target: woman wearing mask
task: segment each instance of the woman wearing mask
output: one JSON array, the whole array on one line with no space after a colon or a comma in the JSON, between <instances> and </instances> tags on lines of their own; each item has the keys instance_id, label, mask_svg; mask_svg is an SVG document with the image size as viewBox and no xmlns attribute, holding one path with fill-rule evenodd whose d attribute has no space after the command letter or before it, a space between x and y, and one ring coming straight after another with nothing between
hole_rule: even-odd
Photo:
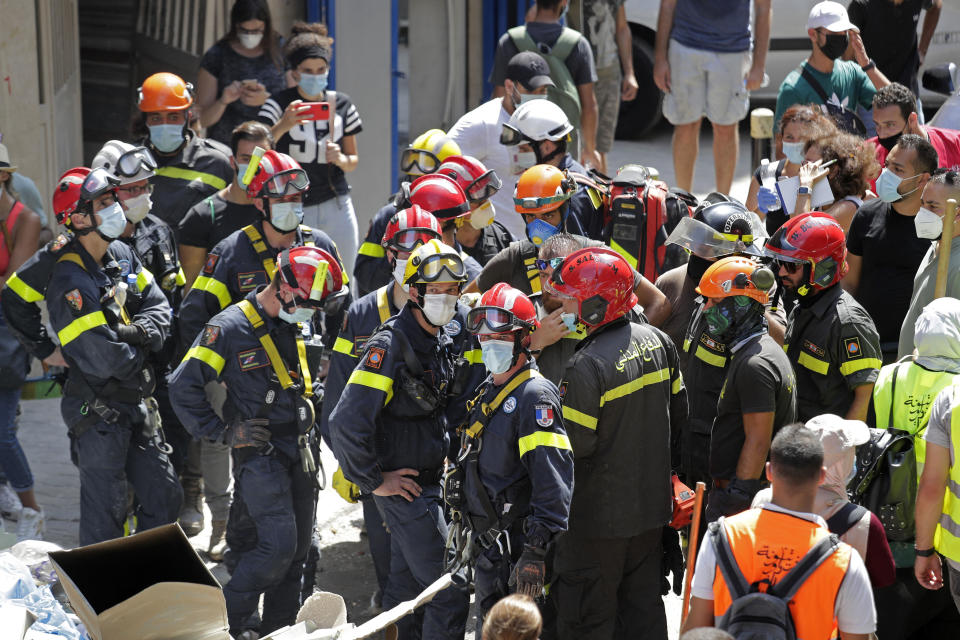
<instances>
[{"instance_id":1,"label":"woman wearing mask","mask_svg":"<svg viewBox=\"0 0 960 640\"><path fill-rule=\"evenodd\" d=\"M348 95L327 89L333 40L327 36L326 26L318 23L310 24L298 22L293 25L291 38L283 50L297 84L266 100L256 118L271 127L277 150L289 155L299 162L310 178L310 188L304 199L304 224L325 231L335 242L343 258L345 272L352 273L359 245L357 222L345 173L355 170L358 163L356 135L362 130L362 124L357 110Z\"/></svg>"},{"instance_id":2,"label":"woman wearing mask","mask_svg":"<svg viewBox=\"0 0 960 640\"><path fill-rule=\"evenodd\" d=\"M255 119L259 109L270 95L275 95L286 88L285 63L281 54L281 37L273 30L270 12L266 0L236 0L231 10L230 31L202 55L197 78L197 100L200 110L199 125L207 128L207 136L225 144L230 144L231 132L244 121Z\"/></svg>"},{"instance_id":3,"label":"woman wearing mask","mask_svg":"<svg viewBox=\"0 0 960 640\"><path fill-rule=\"evenodd\" d=\"M808 141L835 133L836 128L832 121L815 106L798 104L787 109L779 122L778 133L782 140L782 146L785 158L757 168L751 181L746 203L748 209L756 212L765 222L768 234L772 235L789 217L782 208L774 190L763 186L764 177L774 182L780 179L797 176L804 161L805 146ZM763 176L765 171L769 172L767 176Z\"/></svg>"},{"instance_id":4,"label":"woman wearing mask","mask_svg":"<svg viewBox=\"0 0 960 640\"><path fill-rule=\"evenodd\" d=\"M19 520L17 535L19 540L42 539L43 523L43 511L36 500L33 488L33 478L28 461L16 436L16 419L22 384L27 375L30 360L25 349L14 336L0 313L0 438L0 468L9 484L0 489L8 499L11 488L19 500L3 500L4 511L9 511L8 517ZM5 145L0 144L0 289L5 285L9 276L37 251L42 223L40 217L22 204L10 188L13 174L18 168L11 164Z\"/></svg>"}]
</instances>

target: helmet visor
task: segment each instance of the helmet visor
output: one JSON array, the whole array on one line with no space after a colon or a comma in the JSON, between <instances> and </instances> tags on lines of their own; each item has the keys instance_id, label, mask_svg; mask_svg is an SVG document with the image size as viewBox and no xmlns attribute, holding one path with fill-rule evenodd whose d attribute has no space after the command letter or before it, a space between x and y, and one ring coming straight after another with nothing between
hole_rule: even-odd
<instances>
[{"instance_id":1,"label":"helmet visor","mask_svg":"<svg viewBox=\"0 0 960 640\"><path fill-rule=\"evenodd\" d=\"M425 282L461 282L467 279L466 267L460 256L449 254L434 254L425 258L417 268L417 277Z\"/></svg>"},{"instance_id":2,"label":"helmet visor","mask_svg":"<svg viewBox=\"0 0 960 640\"><path fill-rule=\"evenodd\" d=\"M467 330L475 334L498 334L524 328L531 328L530 324L518 318L515 314L500 307L488 306L478 306L469 312L467 318Z\"/></svg>"},{"instance_id":3,"label":"helmet visor","mask_svg":"<svg viewBox=\"0 0 960 640\"><path fill-rule=\"evenodd\" d=\"M402 251L411 252L416 248L432 239L440 239L440 235L431 229L414 228L401 231L397 233L387 242L387 246Z\"/></svg>"},{"instance_id":4,"label":"helmet visor","mask_svg":"<svg viewBox=\"0 0 960 640\"><path fill-rule=\"evenodd\" d=\"M466 194L470 202L479 202L487 199L494 195L502 186L502 181L492 168L472 182L467 188Z\"/></svg>"},{"instance_id":5,"label":"helmet visor","mask_svg":"<svg viewBox=\"0 0 960 640\"><path fill-rule=\"evenodd\" d=\"M499 140L502 145L511 146L518 145L525 141L525 137L517 128L505 123L502 127Z\"/></svg>"},{"instance_id":6,"label":"helmet visor","mask_svg":"<svg viewBox=\"0 0 960 640\"><path fill-rule=\"evenodd\" d=\"M429 151L412 148L408 148L402 153L400 161L400 168L404 173L411 174L430 174L435 172L441 163L440 159L434 154Z\"/></svg>"},{"instance_id":7,"label":"helmet visor","mask_svg":"<svg viewBox=\"0 0 960 640\"><path fill-rule=\"evenodd\" d=\"M80 199L84 201L91 201L104 193L115 189L119 181L102 168L98 168L91 171L84 180L81 187Z\"/></svg>"},{"instance_id":8,"label":"helmet visor","mask_svg":"<svg viewBox=\"0 0 960 640\"><path fill-rule=\"evenodd\" d=\"M531 210L536 209L553 204L558 204L570 199L569 193L555 195L542 197L526 197L522 198L514 197L514 202L517 207Z\"/></svg>"},{"instance_id":9,"label":"helmet visor","mask_svg":"<svg viewBox=\"0 0 960 640\"><path fill-rule=\"evenodd\" d=\"M763 256L763 243L767 236L764 226L754 212L747 212L753 233L740 235L721 233L703 222L692 218L682 218L666 240L666 244L682 246L701 258L710 259L718 258L735 254Z\"/></svg>"},{"instance_id":10,"label":"helmet visor","mask_svg":"<svg viewBox=\"0 0 960 640\"><path fill-rule=\"evenodd\" d=\"M267 180L261 190L261 196L280 198L287 195L291 195L305 191L309 186L309 180L307 174L301 169L289 169L273 176Z\"/></svg>"},{"instance_id":11,"label":"helmet visor","mask_svg":"<svg viewBox=\"0 0 960 640\"><path fill-rule=\"evenodd\" d=\"M150 151L146 148L141 146L126 152L120 156L117 165L117 173L122 176L127 177L133 177L138 175L141 171L154 172L157 168L157 164Z\"/></svg>"},{"instance_id":12,"label":"helmet visor","mask_svg":"<svg viewBox=\"0 0 960 640\"><path fill-rule=\"evenodd\" d=\"M778 230L770 240L763 248L763 255L767 257L771 257L780 262L798 263L805 264L807 261L801 258L794 257L780 252L801 252L800 248L793 245L787 240L787 234L782 232L782 230Z\"/></svg>"}]
</instances>

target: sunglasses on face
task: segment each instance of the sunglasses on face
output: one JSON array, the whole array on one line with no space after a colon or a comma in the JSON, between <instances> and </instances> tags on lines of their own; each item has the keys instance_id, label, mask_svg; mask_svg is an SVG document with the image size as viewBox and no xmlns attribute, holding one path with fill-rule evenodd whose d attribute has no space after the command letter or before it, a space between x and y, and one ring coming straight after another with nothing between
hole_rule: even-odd
<instances>
[{"instance_id":1,"label":"sunglasses on face","mask_svg":"<svg viewBox=\"0 0 960 640\"><path fill-rule=\"evenodd\" d=\"M546 260L536 259L534 263L538 270L544 271L548 268L555 269L559 268L563 262L565 258L563 257L555 257Z\"/></svg>"}]
</instances>

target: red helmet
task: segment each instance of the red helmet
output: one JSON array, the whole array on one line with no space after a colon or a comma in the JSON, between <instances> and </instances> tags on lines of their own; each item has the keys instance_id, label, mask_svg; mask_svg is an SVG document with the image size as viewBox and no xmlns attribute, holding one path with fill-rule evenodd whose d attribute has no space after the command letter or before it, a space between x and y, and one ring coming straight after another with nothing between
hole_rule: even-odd
<instances>
[{"instance_id":1,"label":"red helmet","mask_svg":"<svg viewBox=\"0 0 960 640\"><path fill-rule=\"evenodd\" d=\"M470 156L450 156L437 169L436 174L445 175L455 180L465 193L469 202L472 203L485 201L495 194L502 186L502 181L492 169L488 169L478 160Z\"/></svg>"},{"instance_id":2,"label":"red helmet","mask_svg":"<svg viewBox=\"0 0 960 640\"><path fill-rule=\"evenodd\" d=\"M434 238L440 239L442 234L438 220L429 212L415 204L398 212L389 220L381 243L384 248L391 248L398 251L410 251Z\"/></svg>"},{"instance_id":3,"label":"red helmet","mask_svg":"<svg viewBox=\"0 0 960 640\"><path fill-rule=\"evenodd\" d=\"M246 189L247 197L251 198L262 197L272 197L277 198L292 194L306 191L309 186L309 180L307 175L295 159L286 154L272 150L268 150L261 157L255 173Z\"/></svg>"},{"instance_id":4,"label":"red helmet","mask_svg":"<svg viewBox=\"0 0 960 640\"><path fill-rule=\"evenodd\" d=\"M74 167L65 172L60 178L53 194L53 208L58 224L69 225L69 215L76 211L79 205L81 187L84 180L89 174L91 170L85 167Z\"/></svg>"},{"instance_id":5,"label":"red helmet","mask_svg":"<svg viewBox=\"0 0 960 640\"><path fill-rule=\"evenodd\" d=\"M545 289L554 296L577 300L579 304L578 319L591 327L608 323L626 314L639 301L633 291L634 285L633 269L619 253L604 247L583 248L567 256L559 267L555 269Z\"/></svg>"},{"instance_id":6,"label":"red helmet","mask_svg":"<svg viewBox=\"0 0 960 640\"><path fill-rule=\"evenodd\" d=\"M807 283L798 288L799 295L806 295L812 290L823 290L839 282L847 272L846 255L846 239L842 228L833 217L826 213L814 211L797 215L786 222L766 241L765 254L782 263L798 263L807 266Z\"/></svg>"},{"instance_id":7,"label":"red helmet","mask_svg":"<svg viewBox=\"0 0 960 640\"><path fill-rule=\"evenodd\" d=\"M338 260L325 251L316 247L298 246L283 251L278 258L278 271L280 280L296 290L295 305L320 308L329 313L331 301L341 302L349 289L344 286L342 270Z\"/></svg>"},{"instance_id":8,"label":"red helmet","mask_svg":"<svg viewBox=\"0 0 960 640\"><path fill-rule=\"evenodd\" d=\"M470 210L466 195L455 180L445 175L429 174L418 178L410 184L409 200L412 205L418 205L423 209L433 214L440 221L468 215Z\"/></svg>"},{"instance_id":9,"label":"red helmet","mask_svg":"<svg viewBox=\"0 0 960 640\"><path fill-rule=\"evenodd\" d=\"M498 334L517 331L531 331L539 326L534 305L524 293L503 282L496 284L482 295L477 306L467 314L467 329L473 334Z\"/></svg>"}]
</instances>

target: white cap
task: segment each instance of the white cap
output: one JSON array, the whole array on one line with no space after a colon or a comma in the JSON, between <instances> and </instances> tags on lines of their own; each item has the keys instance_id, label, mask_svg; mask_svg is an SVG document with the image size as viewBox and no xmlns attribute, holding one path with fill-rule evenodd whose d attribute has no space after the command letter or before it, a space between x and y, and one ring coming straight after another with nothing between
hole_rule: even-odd
<instances>
[{"instance_id":1,"label":"white cap","mask_svg":"<svg viewBox=\"0 0 960 640\"><path fill-rule=\"evenodd\" d=\"M837 2L831 1L825 1L817 4L812 8L809 14L807 24L807 29L814 29L823 28L829 31L837 33L852 30L859 33L859 28L850 22L846 8Z\"/></svg>"},{"instance_id":2,"label":"white cap","mask_svg":"<svg viewBox=\"0 0 960 640\"><path fill-rule=\"evenodd\" d=\"M849 450L870 440L870 433L866 424L859 420L847 420L833 414L823 414L807 421L805 426L818 434L824 449L824 466L829 466Z\"/></svg>"}]
</instances>

